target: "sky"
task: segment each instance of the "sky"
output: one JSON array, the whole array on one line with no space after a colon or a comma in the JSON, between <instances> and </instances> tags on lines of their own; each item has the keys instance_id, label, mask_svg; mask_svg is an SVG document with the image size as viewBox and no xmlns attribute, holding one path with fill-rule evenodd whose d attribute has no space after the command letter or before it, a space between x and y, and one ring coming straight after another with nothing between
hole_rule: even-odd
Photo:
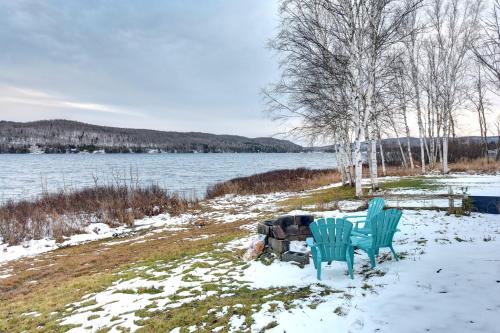
<instances>
[{"instance_id":1,"label":"sky","mask_svg":"<svg viewBox=\"0 0 500 333\"><path fill-rule=\"evenodd\" d=\"M284 131L283 125L272 121L266 113L260 90L279 78L278 58L265 45L277 33L278 17L277 0L110 0L106 1L48 0L0 0L0 120L23 121L62 118L109 126L178 131L199 131L220 134L234 134L252 137L275 135ZM475 135L479 133L475 114L464 113L458 125L460 135ZM493 109L497 111L499 103L495 102ZM417 136L417 129L412 127L413 135Z\"/></svg>"},{"instance_id":2,"label":"sky","mask_svg":"<svg viewBox=\"0 0 500 333\"><path fill-rule=\"evenodd\" d=\"M277 126L263 111L264 107L260 90L279 77L277 60L266 45L277 29L277 3L271 0L176 0L160 1L146 0L82 1L64 0L56 1L0 0L0 119L15 121L62 118L102 125L180 131L198 131L246 135L251 137L271 135L278 131Z\"/></svg>"}]
</instances>

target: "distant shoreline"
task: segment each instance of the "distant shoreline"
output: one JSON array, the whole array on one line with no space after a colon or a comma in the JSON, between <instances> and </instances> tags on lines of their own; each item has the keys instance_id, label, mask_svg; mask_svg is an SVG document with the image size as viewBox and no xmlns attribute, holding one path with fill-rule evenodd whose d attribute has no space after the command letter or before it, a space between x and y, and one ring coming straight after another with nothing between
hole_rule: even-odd
<instances>
[{"instance_id":1,"label":"distant shoreline","mask_svg":"<svg viewBox=\"0 0 500 333\"><path fill-rule=\"evenodd\" d=\"M186 151L177 152L161 151L142 151L138 152L132 151L127 152L125 151L121 151L117 152L113 151L106 152L101 152L78 151L56 152L0 152L0 155L108 155L129 154L152 155L169 154L173 155L180 154L330 154L335 153L330 151L322 151L304 150L306 151L274 152L270 152L266 151L262 152L258 151L250 151L236 152L232 151L210 152Z\"/></svg>"}]
</instances>

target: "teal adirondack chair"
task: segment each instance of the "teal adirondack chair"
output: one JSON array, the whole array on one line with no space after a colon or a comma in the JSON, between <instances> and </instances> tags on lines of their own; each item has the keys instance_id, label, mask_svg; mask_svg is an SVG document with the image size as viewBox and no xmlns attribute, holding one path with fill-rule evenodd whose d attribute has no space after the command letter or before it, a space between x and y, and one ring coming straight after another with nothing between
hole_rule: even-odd
<instances>
[{"instance_id":1,"label":"teal adirondack chair","mask_svg":"<svg viewBox=\"0 0 500 333\"><path fill-rule=\"evenodd\" d=\"M383 198L379 197L373 199L369 202L367 214L365 215L356 215L344 216L345 219L355 224L353 232L352 231L353 235L367 235L372 233L371 226L371 219L380 212L383 211L385 203ZM363 227L359 228L359 223L363 223Z\"/></svg>"},{"instance_id":2,"label":"teal adirondack chair","mask_svg":"<svg viewBox=\"0 0 500 333\"><path fill-rule=\"evenodd\" d=\"M390 210L383 211L379 213L371 219L372 234L368 235L357 235L351 236L352 246L360 249L364 251L368 254L372 268L376 267L376 257L379 253L379 248L389 248L393 255L397 262L398 261L398 257L392 245L394 235L397 230L397 226L402 215L402 211L395 209L388 209Z\"/></svg>"},{"instance_id":3,"label":"teal adirondack chair","mask_svg":"<svg viewBox=\"0 0 500 333\"><path fill-rule=\"evenodd\" d=\"M333 261L339 261L346 262L348 267L350 278L353 279L353 274L354 252L351 243L351 232L354 225L342 218L333 219L332 217L325 219L319 219L310 224L310 228L314 238L307 238L306 243L311 249L314 266L317 271L317 279L321 281L321 265L323 261L329 264Z\"/></svg>"}]
</instances>

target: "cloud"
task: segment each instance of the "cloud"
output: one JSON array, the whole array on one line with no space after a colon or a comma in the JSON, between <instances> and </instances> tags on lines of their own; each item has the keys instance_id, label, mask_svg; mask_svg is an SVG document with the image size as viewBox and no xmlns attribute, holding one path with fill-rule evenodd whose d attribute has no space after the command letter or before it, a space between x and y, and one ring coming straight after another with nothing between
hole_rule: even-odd
<instances>
[{"instance_id":1,"label":"cloud","mask_svg":"<svg viewBox=\"0 0 500 333\"><path fill-rule=\"evenodd\" d=\"M56 96L42 91L11 86L0 86L0 109L7 109L6 105L10 105L23 104L41 107L42 108L71 109L75 109L98 112L136 116L140 116L140 114L113 106L94 103L90 103L79 101L73 101L61 96Z\"/></svg>"}]
</instances>

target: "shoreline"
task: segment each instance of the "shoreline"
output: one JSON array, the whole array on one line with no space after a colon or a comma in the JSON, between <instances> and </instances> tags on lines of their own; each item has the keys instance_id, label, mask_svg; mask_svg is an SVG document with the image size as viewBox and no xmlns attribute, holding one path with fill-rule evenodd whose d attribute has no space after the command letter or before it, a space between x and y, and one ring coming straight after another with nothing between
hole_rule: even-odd
<instances>
[{"instance_id":1,"label":"shoreline","mask_svg":"<svg viewBox=\"0 0 500 333\"><path fill-rule=\"evenodd\" d=\"M48 236L38 240L32 239L23 241L16 245L9 245L4 242L0 242L0 265L26 257L31 257L62 248L77 246L91 242L131 237L135 234L146 232L160 232L171 228L184 227L192 218L214 218L224 222L236 220L240 218L255 218L259 215L246 212L242 212L225 216L227 205L231 206L240 205L239 210L245 207L245 202L249 202L248 209L257 203L258 210L276 211L278 206L278 212L297 211L329 207L324 201L331 193L326 194L325 198L312 196L316 203L312 204L310 199L302 199L310 194L323 191L342 192L339 197L328 198L334 203L332 207L347 212L358 211L364 209L369 196L357 200L351 193L344 193L340 190L344 188L341 183L337 182L317 187L304 189L300 191L279 191L255 194L251 193L241 194L229 193L210 198L206 198L198 202L199 208L190 208L175 215L167 213L159 213L139 219L135 219L131 225L124 225L111 226L101 222L91 222L82 227L83 232L62 237L60 242ZM379 177L383 188L385 183L404 183L404 179L419 179L420 177L432 179L451 179L466 176L473 176L484 177L500 175L500 172L492 173L477 172L473 173L455 173L447 175L401 176L393 176ZM432 201L429 207L418 205L413 208L405 207L410 209L447 210L448 198L444 198ZM392 192L398 195L413 195L419 191L402 191ZM392 206L399 207L404 201L396 200ZM368 189L370 179L364 179L363 186ZM439 194L443 196L447 195L447 189L443 189ZM371 195L383 195L382 191ZM335 202L344 202L341 206ZM455 185L457 189L461 186ZM222 208L221 212L216 211Z\"/></svg>"}]
</instances>

